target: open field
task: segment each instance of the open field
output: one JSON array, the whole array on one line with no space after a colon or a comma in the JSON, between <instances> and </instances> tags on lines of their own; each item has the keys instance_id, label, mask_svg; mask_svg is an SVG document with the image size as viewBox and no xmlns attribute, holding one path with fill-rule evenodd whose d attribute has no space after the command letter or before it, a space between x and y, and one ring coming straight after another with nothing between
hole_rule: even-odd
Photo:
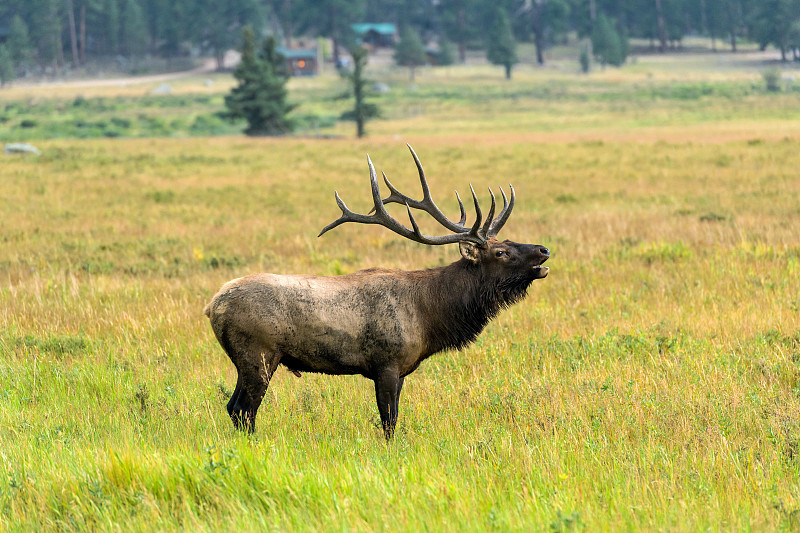
<instances>
[{"instance_id":1,"label":"open field","mask_svg":"<svg viewBox=\"0 0 800 533\"><path fill-rule=\"evenodd\" d=\"M481 65L476 83L463 81L471 74L453 68L448 96L426 82L387 101L388 118L369 124L369 139L252 139L225 137L37 141L40 158L3 156L0 191L0 530L396 530L586 530L796 530L800 525L800 153L800 93L764 94L739 76L693 82L659 81L658 90L678 92L710 87L696 97L640 98L648 81L612 81L606 72L574 84L564 72L526 70L513 85L490 81ZM430 248L403 240L383 228L345 225L317 240L318 230L338 216L333 189L356 211L370 208L365 153L404 191L417 191L418 181L404 142L410 142L422 157L436 202L450 213L457 208L451 191L514 183L518 205L500 237L551 247L550 276L534 283L526 300L501 315L470 349L433 356L405 381L396 440L386 446L380 432L371 381L277 371L251 437L233 431L224 406L234 386L235 371L214 339L201 308L225 280L252 272L337 274L375 265L412 269L442 265L459 257L456 246ZM616 75L636 78L643 60Z\"/></svg>"}]
</instances>

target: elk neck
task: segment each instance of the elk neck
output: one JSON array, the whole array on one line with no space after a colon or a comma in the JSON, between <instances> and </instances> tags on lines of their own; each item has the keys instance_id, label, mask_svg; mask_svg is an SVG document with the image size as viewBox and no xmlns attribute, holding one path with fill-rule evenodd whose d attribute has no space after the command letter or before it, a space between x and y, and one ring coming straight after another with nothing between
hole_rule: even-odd
<instances>
[{"instance_id":1,"label":"elk neck","mask_svg":"<svg viewBox=\"0 0 800 533\"><path fill-rule=\"evenodd\" d=\"M481 267L463 258L447 266L419 272L419 279L413 280L416 284L415 291L418 297L418 306L425 325L426 350L422 358L447 349L460 349L472 344L485 327L502 309L511 305L524 297L528 287L533 280L523 276L489 277Z\"/></svg>"}]
</instances>

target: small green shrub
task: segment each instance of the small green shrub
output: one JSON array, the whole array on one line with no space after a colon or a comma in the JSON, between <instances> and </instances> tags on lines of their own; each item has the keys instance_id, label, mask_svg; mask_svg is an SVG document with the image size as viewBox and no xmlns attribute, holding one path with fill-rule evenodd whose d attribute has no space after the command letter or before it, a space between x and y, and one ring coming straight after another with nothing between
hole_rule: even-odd
<instances>
[{"instance_id":1,"label":"small green shrub","mask_svg":"<svg viewBox=\"0 0 800 533\"><path fill-rule=\"evenodd\" d=\"M117 117L112 117L110 120L113 125L119 128L126 129L130 128L132 124L132 120L127 118Z\"/></svg>"},{"instance_id":2,"label":"small green shrub","mask_svg":"<svg viewBox=\"0 0 800 533\"><path fill-rule=\"evenodd\" d=\"M780 86L781 72L778 68L772 67L767 69L762 72L762 77L765 83L766 89L769 92L779 92L781 88Z\"/></svg>"},{"instance_id":3,"label":"small green shrub","mask_svg":"<svg viewBox=\"0 0 800 533\"><path fill-rule=\"evenodd\" d=\"M18 338L16 344L29 350L42 354L47 353L55 355L77 354L83 352L90 344L89 339L82 335L57 335L41 337L33 334L29 334L22 337Z\"/></svg>"},{"instance_id":4,"label":"small green shrub","mask_svg":"<svg viewBox=\"0 0 800 533\"><path fill-rule=\"evenodd\" d=\"M174 191L168 190L163 191L155 191L147 193L146 196L149 200L150 199L156 203L170 203L175 199L175 195Z\"/></svg>"},{"instance_id":5,"label":"small green shrub","mask_svg":"<svg viewBox=\"0 0 800 533\"><path fill-rule=\"evenodd\" d=\"M571 194L567 193L565 194L560 194L555 197L555 201L558 203L575 203L578 201L576 197Z\"/></svg>"},{"instance_id":6,"label":"small green shrub","mask_svg":"<svg viewBox=\"0 0 800 533\"><path fill-rule=\"evenodd\" d=\"M579 61L581 68L581 72L586 73L590 72L590 57L588 47L586 44L583 44L580 50Z\"/></svg>"}]
</instances>

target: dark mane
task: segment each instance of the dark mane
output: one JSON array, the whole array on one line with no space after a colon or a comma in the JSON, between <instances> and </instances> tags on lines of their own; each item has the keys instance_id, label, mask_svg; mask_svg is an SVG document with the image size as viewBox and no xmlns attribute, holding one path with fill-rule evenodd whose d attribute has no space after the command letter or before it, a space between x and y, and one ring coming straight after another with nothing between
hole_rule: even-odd
<instances>
[{"instance_id":1,"label":"dark mane","mask_svg":"<svg viewBox=\"0 0 800 533\"><path fill-rule=\"evenodd\" d=\"M486 276L480 267L463 258L450 265L428 271L427 286L419 289L429 291L420 301L426 303L424 310L425 336L427 343L425 357L446 349L462 349L475 341L487 324L491 320L503 309L525 297L528 288L535 278L529 274L493 279Z\"/></svg>"}]
</instances>

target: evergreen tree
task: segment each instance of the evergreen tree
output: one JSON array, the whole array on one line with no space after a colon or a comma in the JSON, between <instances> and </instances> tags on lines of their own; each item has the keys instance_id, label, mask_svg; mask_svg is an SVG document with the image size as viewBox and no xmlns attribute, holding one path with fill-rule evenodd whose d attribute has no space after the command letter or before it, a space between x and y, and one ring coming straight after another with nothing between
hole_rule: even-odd
<instances>
[{"instance_id":1,"label":"evergreen tree","mask_svg":"<svg viewBox=\"0 0 800 533\"><path fill-rule=\"evenodd\" d=\"M593 52L598 61L604 66L608 64L615 66L619 66L624 63L627 55L627 38L623 44L624 37L620 35L614 27L612 20L602 14L597 17L592 35L592 46Z\"/></svg>"},{"instance_id":2,"label":"evergreen tree","mask_svg":"<svg viewBox=\"0 0 800 533\"><path fill-rule=\"evenodd\" d=\"M7 43L8 49L13 62L17 65L25 65L32 59L33 53L33 48L31 43L27 26L24 21L19 15L15 15L11 21Z\"/></svg>"},{"instance_id":3,"label":"evergreen tree","mask_svg":"<svg viewBox=\"0 0 800 533\"><path fill-rule=\"evenodd\" d=\"M137 0L125 0L123 6L121 16L121 37L120 41L122 52L130 56L140 56L144 54L146 50L147 40L147 31L146 22L141 8Z\"/></svg>"},{"instance_id":4,"label":"evergreen tree","mask_svg":"<svg viewBox=\"0 0 800 533\"><path fill-rule=\"evenodd\" d=\"M29 28L31 32L31 39L36 44L38 61L43 67L47 65L60 66L63 62L63 51L61 39L61 28L60 10L61 2L57 0L31 0L30 11L31 16Z\"/></svg>"},{"instance_id":5,"label":"evergreen tree","mask_svg":"<svg viewBox=\"0 0 800 533\"><path fill-rule=\"evenodd\" d=\"M364 127L365 122L370 119L379 116L377 105L366 102L366 91L369 81L364 76L364 67L366 66L368 58L368 51L359 45L350 50L354 65L352 73L347 76L352 85L355 103L354 108L351 113L346 113L342 118L348 118L352 117L355 121L357 126L357 136L361 137L365 134Z\"/></svg>"},{"instance_id":6,"label":"evergreen tree","mask_svg":"<svg viewBox=\"0 0 800 533\"><path fill-rule=\"evenodd\" d=\"M567 24L570 8L565 0L536 0L530 2L526 2L521 11L526 13L527 17L522 17L523 20L527 19L530 31L533 35L537 64L544 65L544 57L543 53L546 45L551 44L548 40L552 41L557 36L566 32L568 28Z\"/></svg>"},{"instance_id":7,"label":"evergreen tree","mask_svg":"<svg viewBox=\"0 0 800 533\"><path fill-rule=\"evenodd\" d=\"M14 64L11 53L8 47L5 45L0 44L0 86L4 85L14 79Z\"/></svg>"},{"instance_id":8,"label":"evergreen tree","mask_svg":"<svg viewBox=\"0 0 800 533\"><path fill-rule=\"evenodd\" d=\"M105 18L104 30L106 39L106 54L115 54L119 52L120 20L118 0L105 0L105 6L104 10Z\"/></svg>"},{"instance_id":9,"label":"evergreen tree","mask_svg":"<svg viewBox=\"0 0 800 533\"><path fill-rule=\"evenodd\" d=\"M414 83L415 77L415 67L426 64L427 58L425 48L419 36L408 24L401 33L400 41L395 45L394 60L398 65L409 67L409 81Z\"/></svg>"},{"instance_id":10,"label":"evergreen tree","mask_svg":"<svg viewBox=\"0 0 800 533\"><path fill-rule=\"evenodd\" d=\"M448 39L456 43L458 47L459 62L464 63L466 59L467 44L480 42L485 32L484 23L492 18L486 14L491 12L492 4L478 0L440 0L439 9L442 26Z\"/></svg>"},{"instance_id":11,"label":"evergreen tree","mask_svg":"<svg viewBox=\"0 0 800 533\"><path fill-rule=\"evenodd\" d=\"M792 23L800 17L800 0L762 0L753 11L751 33L762 49L771 44L780 50L783 62L787 60Z\"/></svg>"},{"instance_id":12,"label":"evergreen tree","mask_svg":"<svg viewBox=\"0 0 800 533\"><path fill-rule=\"evenodd\" d=\"M259 51L256 51L256 37L250 26L243 28L242 35L241 60L232 74L239 82L225 98L225 104L228 110L226 116L231 119L242 118L248 123L245 133L252 136L267 135L281 135L291 131L291 124L287 117L288 113L296 106L286 104L287 92L285 86L288 80L284 56L276 52L276 43L274 37L268 37Z\"/></svg>"},{"instance_id":13,"label":"evergreen tree","mask_svg":"<svg viewBox=\"0 0 800 533\"><path fill-rule=\"evenodd\" d=\"M487 49L487 58L492 64L504 66L506 79L511 79L511 70L514 64L518 62L516 51L516 43L512 31L510 22L507 14L505 10L501 8L497 10L494 22L488 36Z\"/></svg>"},{"instance_id":14,"label":"evergreen tree","mask_svg":"<svg viewBox=\"0 0 800 533\"><path fill-rule=\"evenodd\" d=\"M448 66L453 64L455 60L455 50L453 44L449 41L445 39L442 39L439 44L439 48L438 63L439 66Z\"/></svg>"}]
</instances>

